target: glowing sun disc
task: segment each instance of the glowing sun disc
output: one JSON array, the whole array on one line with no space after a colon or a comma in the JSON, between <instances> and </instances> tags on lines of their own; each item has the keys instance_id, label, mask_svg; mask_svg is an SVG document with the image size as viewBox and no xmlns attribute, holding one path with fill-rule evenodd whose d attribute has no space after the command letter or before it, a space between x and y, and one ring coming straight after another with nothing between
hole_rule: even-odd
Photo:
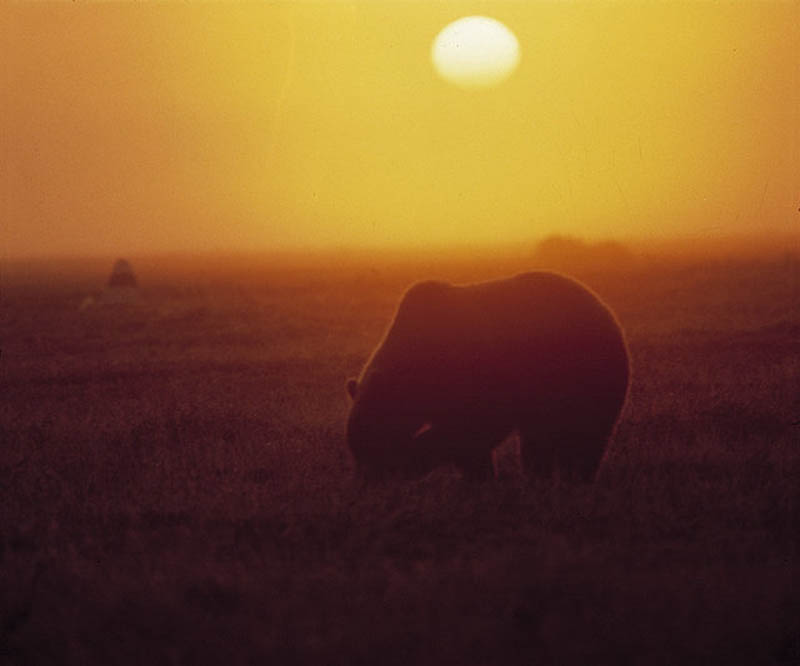
<instances>
[{"instance_id":1,"label":"glowing sun disc","mask_svg":"<svg viewBox=\"0 0 800 666\"><path fill-rule=\"evenodd\" d=\"M443 28L434 40L431 50L431 57L436 70L442 78L456 85L467 88L481 88L496 85L509 77L516 67L520 58L519 42L513 32L501 22L487 16L467 16L454 21Z\"/></svg>"}]
</instances>

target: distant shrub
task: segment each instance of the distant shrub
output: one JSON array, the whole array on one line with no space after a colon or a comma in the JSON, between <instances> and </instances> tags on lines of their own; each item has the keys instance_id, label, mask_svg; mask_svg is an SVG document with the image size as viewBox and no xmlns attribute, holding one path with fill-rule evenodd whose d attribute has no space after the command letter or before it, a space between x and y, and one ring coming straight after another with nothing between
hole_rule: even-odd
<instances>
[{"instance_id":1,"label":"distant shrub","mask_svg":"<svg viewBox=\"0 0 800 666\"><path fill-rule=\"evenodd\" d=\"M553 235L539 242L534 253L534 259L539 267L570 271L600 271L623 270L633 268L636 262L635 254L620 242L610 240L591 243L578 238L558 235Z\"/></svg>"}]
</instances>

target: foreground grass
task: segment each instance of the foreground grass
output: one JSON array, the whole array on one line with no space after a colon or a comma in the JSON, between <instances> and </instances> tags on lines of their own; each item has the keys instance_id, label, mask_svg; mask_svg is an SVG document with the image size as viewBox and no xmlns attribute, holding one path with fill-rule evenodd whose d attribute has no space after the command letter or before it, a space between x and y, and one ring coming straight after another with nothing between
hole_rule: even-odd
<instances>
[{"instance_id":1,"label":"foreground grass","mask_svg":"<svg viewBox=\"0 0 800 666\"><path fill-rule=\"evenodd\" d=\"M500 480L472 487L446 468L417 483L356 486L341 432L346 409L343 385L379 338L408 276L264 276L260 279L219 277L192 288L177 288L173 279L146 287L140 307L76 312L82 290L68 282L12 285L5 291L2 393L0 397L0 663L663 664L789 664L799 659L800 595L797 588L797 498L800 464L796 443L798 331L793 262L652 269L635 276L596 276L589 282L615 307L628 333L634 364L634 383L622 423L597 485L588 488L528 484L518 473L513 440L499 452Z\"/></svg>"}]
</instances>

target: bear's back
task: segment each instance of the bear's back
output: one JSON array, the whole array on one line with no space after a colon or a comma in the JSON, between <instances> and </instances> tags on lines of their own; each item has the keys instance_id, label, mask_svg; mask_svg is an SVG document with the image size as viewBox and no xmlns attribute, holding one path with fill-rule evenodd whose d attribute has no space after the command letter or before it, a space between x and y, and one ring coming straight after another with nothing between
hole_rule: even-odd
<instances>
[{"instance_id":1,"label":"bear's back","mask_svg":"<svg viewBox=\"0 0 800 666\"><path fill-rule=\"evenodd\" d=\"M551 272L530 272L502 280L451 287L451 306L434 324L450 331L449 340L440 347L444 373L457 380L467 394L494 393L500 402L517 401L527 403L533 391L540 399L543 391L557 401L559 395L573 395L584 388L591 395L603 394L613 402L621 401L627 390L629 375L628 351L621 328L612 312L591 290L575 280Z\"/></svg>"},{"instance_id":2,"label":"bear's back","mask_svg":"<svg viewBox=\"0 0 800 666\"><path fill-rule=\"evenodd\" d=\"M469 337L471 333L483 338L512 342L518 339L529 344L555 336L585 335L616 338L621 337L620 328L609 308L587 287L570 278L552 272L529 272L505 279L450 287L446 300L434 322L439 322L446 327L459 329L462 335Z\"/></svg>"},{"instance_id":3,"label":"bear's back","mask_svg":"<svg viewBox=\"0 0 800 666\"><path fill-rule=\"evenodd\" d=\"M578 319L595 316L602 317L608 310L589 288L573 279L556 273L542 271L522 273L509 278L452 287L457 298L463 299L463 303L503 317L524 316L525 312L536 311L531 316L540 323L547 316L560 320L567 318Z\"/></svg>"},{"instance_id":4,"label":"bear's back","mask_svg":"<svg viewBox=\"0 0 800 666\"><path fill-rule=\"evenodd\" d=\"M627 351L621 330L613 314L591 290L573 279L551 272L528 272L508 278L463 285L429 281L417 283L408 290L400 303L394 321L373 359L381 367L405 367L413 373L436 366L446 375L467 381L491 380L495 383L540 380L571 372L571 368L603 363L627 381Z\"/></svg>"}]
</instances>

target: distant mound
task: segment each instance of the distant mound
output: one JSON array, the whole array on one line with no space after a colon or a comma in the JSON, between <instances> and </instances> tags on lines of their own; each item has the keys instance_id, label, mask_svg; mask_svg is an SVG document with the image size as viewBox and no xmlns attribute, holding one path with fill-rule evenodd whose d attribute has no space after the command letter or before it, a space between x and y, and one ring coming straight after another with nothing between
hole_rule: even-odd
<instances>
[{"instance_id":1,"label":"distant mound","mask_svg":"<svg viewBox=\"0 0 800 666\"><path fill-rule=\"evenodd\" d=\"M115 263L108 281L108 288L136 288L138 284L134 273L132 267L128 261L124 259L118 259Z\"/></svg>"},{"instance_id":2,"label":"distant mound","mask_svg":"<svg viewBox=\"0 0 800 666\"><path fill-rule=\"evenodd\" d=\"M78 307L82 311L99 306L120 305L132 305L138 301L138 282L130 263L124 259L118 259L113 266L105 288L102 292L86 296Z\"/></svg>"},{"instance_id":3,"label":"distant mound","mask_svg":"<svg viewBox=\"0 0 800 666\"><path fill-rule=\"evenodd\" d=\"M534 252L534 259L538 267L577 272L600 272L626 270L634 267L636 263L636 258L633 252L617 241L603 241L591 243L574 237L555 235L547 238L538 243Z\"/></svg>"}]
</instances>

